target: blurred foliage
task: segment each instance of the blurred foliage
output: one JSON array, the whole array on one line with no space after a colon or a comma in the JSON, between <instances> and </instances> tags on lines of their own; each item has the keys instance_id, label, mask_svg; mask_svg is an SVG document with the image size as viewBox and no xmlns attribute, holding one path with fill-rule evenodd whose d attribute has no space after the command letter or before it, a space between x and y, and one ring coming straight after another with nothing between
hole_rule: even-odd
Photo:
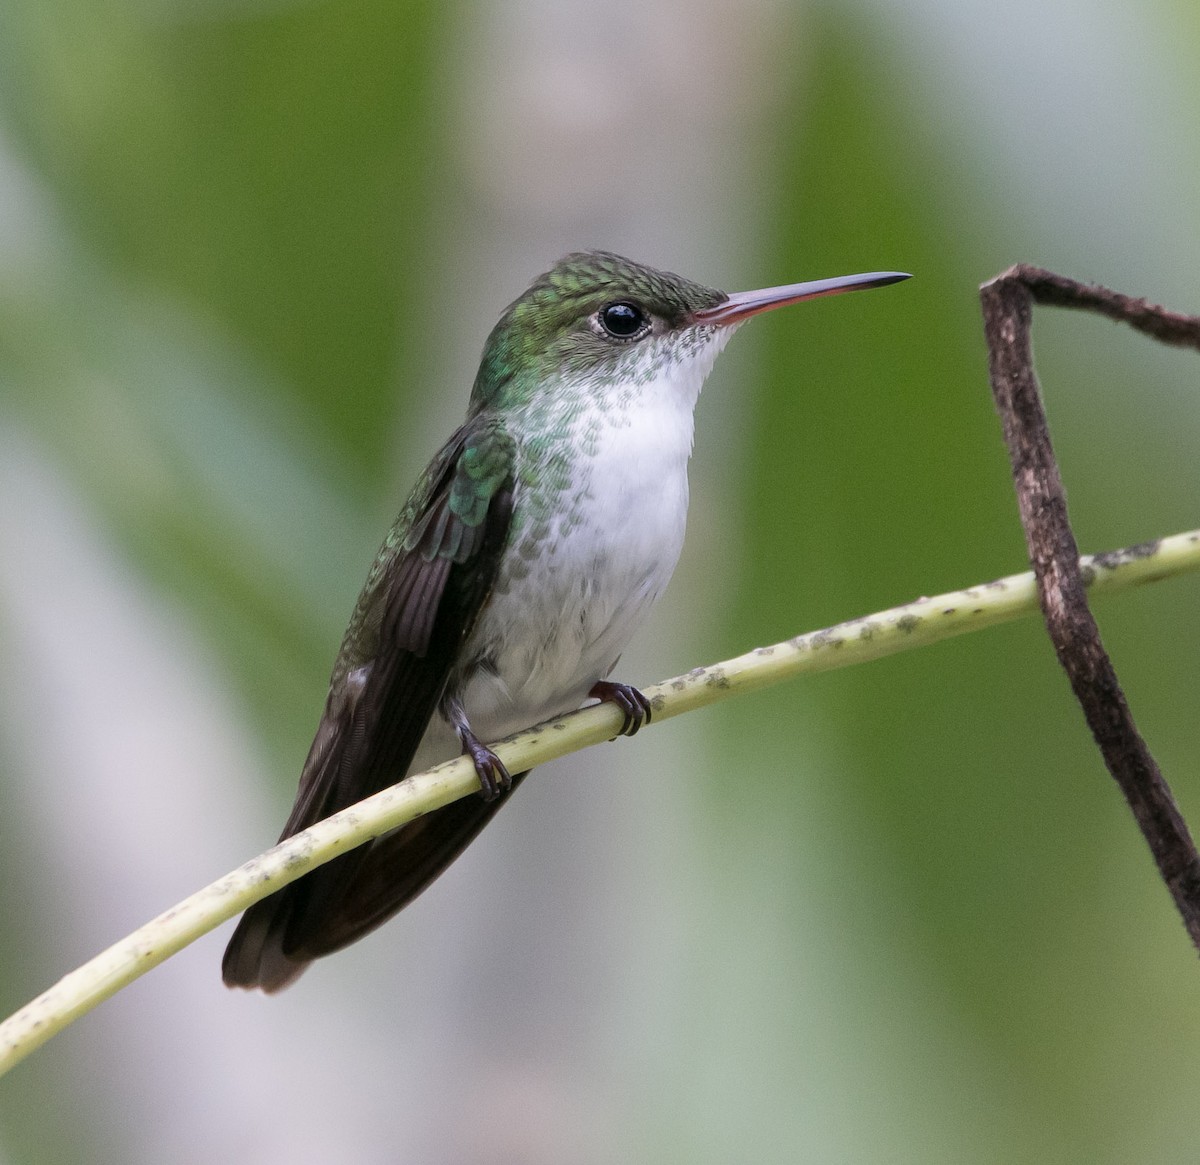
<instances>
[{"instance_id":1,"label":"blurred foliage","mask_svg":"<svg viewBox=\"0 0 1200 1165\"><path fill-rule=\"evenodd\" d=\"M904 938L921 949L921 989L950 1010L959 1029L1021 1083L1022 1101L1002 1142L979 1151L978 1159L1119 1160L1155 1089L1176 1090L1179 1065L1156 1060L1160 1007L1114 970L1156 956L1155 981L1193 999L1194 962L1149 860L1098 759L1040 628L1021 625L831 677L802 691L785 687L723 712L730 767L753 740L785 739L796 716L833 725L837 783L810 788L803 737L772 750L774 780L735 787L742 814L795 814L823 813L853 868L827 871L833 894L844 876L858 883L844 921L886 945L903 917ZM974 285L1014 260L1044 261L1027 228L1000 205L980 212L981 192L907 89L919 74L874 28L826 8L804 49L812 71L790 105L796 122L779 128L779 205L771 260L783 271L827 272L897 266L919 274L883 305L871 297L814 306L801 321L771 318L762 328L771 378L760 401L745 497L745 562L735 640L773 640L802 621L813 626L1016 569L1025 553L989 393ZM1196 464L1182 448L1163 450L1163 416L1173 377L1195 382L1195 363L1093 319L1061 321L1045 310L1037 316L1040 370L1060 440L1079 536L1085 547L1116 546L1195 523ZM1099 614L1133 699L1165 758L1179 740L1175 778L1184 805L1199 805L1187 758L1195 746L1193 702L1172 695L1189 689L1190 647L1200 629L1193 590L1185 585L1105 607ZM782 885L812 877L811 862L796 853L771 871ZM973 1120L994 1112L992 1094L965 1101ZM1052 1153L1036 1140L1052 1128L1067 1135ZM1094 253L1063 269L1096 275ZM938 1120L943 1096L933 1111L911 1114L915 1125ZM1150 1087L1130 1088L1131 1057ZM1175 1019L1195 1039L1194 1009ZM1180 422L1195 429L1196 411L1189 401ZM1017 1150L1030 1121L1042 1131Z\"/></svg>"},{"instance_id":2,"label":"blurred foliage","mask_svg":"<svg viewBox=\"0 0 1200 1165\"><path fill-rule=\"evenodd\" d=\"M0 437L38 450L75 491L80 511L150 593L177 612L218 666L283 798L308 742L342 622L394 503L396 421L440 406L428 289L472 261L453 251L463 213L505 232L455 186L453 95L478 80L455 70L483 9L427 3L11 0L0 12ZM680 870L663 926L597 972L612 998L582 1000L576 1021L586 1037L562 1073L556 1045L545 1075L579 1075L605 1129L643 1160L1172 1161L1188 1158L1200 1068L1194 958L1127 813L1105 775L1039 627L1023 624L758 695L685 727L698 743L669 778L699 791L685 827L698 859ZM727 555L737 587L715 624L694 630L698 661L1022 567L1025 554L987 384L975 285L1023 259L1179 306L1197 256L1194 222L1155 190L1196 191L1194 146L1113 125L1111 154L1079 163L1080 187L1063 180L1080 148L1078 126L1053 103L1066 84L1039 49L1039 15L1021 9L1028 44L987 47L990 7L927 2L902 15L885 5L795 5L782 11L770 77L786 78L753 127L760 168L747 271L761 285L879 267L915 271L910 284L763 318L737 344L756 353L742 450L699 418L697 473L727 453L745 466L709 572ZM1039 364L1082 546L1102 550L1195 525L1195 363L1095 320L1041 312L1036 319ZM56 1042L0 1088L0 1152L22 1161L120 1158L165 1119L139 1080L97 1082L140 1038L127 1029L128 1044ZM1111 601L1098 614L1137 715L1188 813L1196 818L1194 662L1200 627L1192 584L1177 583ZM13 1006L63 969L51 934L70 881L46 876L26 833L5 813L0 907L11 946L0 980ZM1124 14L1138 32L1118 55L1134 76L1147 60L1181 124L1193 125L1200 93L1190 67L1200 43L1193 7L1163 2ZM444 1061L373 1014L360 1071L456 1095ZM0 730L6 794L18 808L36 795L15 691ZM334 1115L364 1083L332 1055L305 1072ZM1026 70L992 100L970 85L973 64L1002 76L1016 53ZM1092 40L1078 50L1099 79L1074 102L1102 101L1110 60ZM0 656L14 675L23 628L0 606ZM218 1073L272 1051L234 1041L218 1050ZM567 1112L547 1161L590 1136ZM443 978L455 990L489 977L465 955ZM255 1160L287 1109L261 1108ZM377 1141L388 1146L404 1116L378 1111ZM632 36L644 13L621 9L612 20ZM746 369L731 352L716 378ZM460 1121L456 1101L428 1121ZM1085 4L1057 14L1086 23ZM614 896L608 914L637 912Z\"/></svg>"},{"instance_id":3,"label":"blurred foliage","mask_svg":"<svg viewBox=\"0 0 1200 1165\"><path fill-rule=\"evenodd\" d=\"M55 447L135 554L208 624L213 643L232 654L263 724L294 743L310 726L341 619L381 533L392 416L404 405L403 385L418 398L419 317L402 316L429 263L426 233L411 227L426 213L439 150L430 107L443 7L417 4L278 4L233 19L233 11L107 4L102 15L88 4L15 4L9 9L6 129L47 190L36 217L49 216L66 253L36 255L39 299L31 304L29 285L13 286L0 340L17 376L9 402Z\"/></svg>"},{"instance_id":4,"label":"blurred foliage","mask_svg":"<svg viewBox=\"0 0 1200 1165\"><path fill-rule=\"evenodd\" d=\"M376 489L387 464L388 433L378 420L395 409L396 323L402 287L415 285L427 257L420 222L427 211L440 148L430 123L439 33L454 9L428 3L271 3L239 13L239 4L89 4L66 1L49 5L16 3L10 13L13 69L8 88L9 124L59 195L61 209L106 261L170 288L283 376L359 490Z\"/></svg>"}]
</instances>

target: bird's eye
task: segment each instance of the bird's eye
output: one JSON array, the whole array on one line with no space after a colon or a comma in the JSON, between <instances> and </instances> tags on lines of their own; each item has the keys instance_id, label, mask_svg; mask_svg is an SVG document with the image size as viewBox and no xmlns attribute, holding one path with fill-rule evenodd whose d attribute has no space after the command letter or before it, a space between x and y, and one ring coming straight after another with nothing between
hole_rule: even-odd
<instances>
[{"instance_id":1,"label":"bird's eye","mask_svg":"<svg viewBox=\"0 0 1200 1165\"><path fill-rule=\"evenodd\" d=\"M644 313L637 305L627 302L619 301L607 305L600 309L598 316L601 325L606 333L615 339L630 339L636 337L646 329L648 322Z\"/></svg>"}]
</instances>

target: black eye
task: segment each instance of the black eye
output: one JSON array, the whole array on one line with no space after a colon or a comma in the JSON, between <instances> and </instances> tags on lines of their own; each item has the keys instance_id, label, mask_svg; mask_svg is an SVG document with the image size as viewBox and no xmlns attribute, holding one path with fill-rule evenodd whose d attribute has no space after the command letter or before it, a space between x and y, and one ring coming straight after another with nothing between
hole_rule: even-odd
<instances>
[{"instance_id":1,"label":"black eye","mask_svg":"<svg viewBox=\"0 0 1200 1165\"><path fill-rule=\"evenodd\" d=\"M647 321L644 312L634 304L620 301L604 306L599 313L599 319L603 328L610 336L620 339L627 339L635 336L646 327Z\"/></svg>"}]
</instances>

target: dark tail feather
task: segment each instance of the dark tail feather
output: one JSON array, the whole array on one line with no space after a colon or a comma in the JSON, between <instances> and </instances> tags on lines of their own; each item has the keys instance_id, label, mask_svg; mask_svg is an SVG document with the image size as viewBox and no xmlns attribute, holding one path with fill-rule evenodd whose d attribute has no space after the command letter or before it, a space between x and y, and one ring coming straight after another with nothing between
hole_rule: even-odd
<instances>
[{"instance_id":1,"label":"dark tail feather","mask_svg":"<svg viewBox=\"0 0 1200 1165\"><path fill-rule=\"evenodd\" d=\"M283 938L290 913L287 888L253 905L243 914L225 951L222 962L222 979L228 987L260 988L266 993L273 993L288 985L305 969L306 964L293 962L283 954Z\"/></svg>"},{"instance_id":2,"label":"dark tail feather","mask_svg":"<svg viewBox=\"0 0 1200 1165\"><path fill-rule=\"evenodd\" d=\"M320 879L323 885L339 884L340 894L332 902L319 893L320 906L304 885L313 877L309 874L246 910L226 950L221 969L226 986L257 987L269 993L280 990L298 977L312 960L345 947L379 926L423 892L464 850L517 788L527 773L514 774L510 790L489 802L471 795L409 823L358 850L334 860L329 866L345 863L355 867L342 877Z\"/></svg>"}]
</instances>

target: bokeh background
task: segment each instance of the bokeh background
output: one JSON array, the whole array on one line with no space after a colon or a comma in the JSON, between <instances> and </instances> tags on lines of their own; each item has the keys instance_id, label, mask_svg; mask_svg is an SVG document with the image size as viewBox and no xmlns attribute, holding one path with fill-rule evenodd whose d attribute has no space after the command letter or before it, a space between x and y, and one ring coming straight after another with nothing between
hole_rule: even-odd
<instances>
[{"instance_id":1,"label":"bokeh background","mask_svg":"<svg viewBox=\"0 0 1200 1165\"><path fill-rule=\"evenodd\" d=\"M109 942L272 842L289 805L343 626L378 540L417 470L460 417L484 335L503 306L563 251L600 245L732 290L879 267L916 272L904 287L798 307L753 323L722 359L700 403L689 544L672 590L621 671L641 683L839 619L1024 568L1024 550L986 381L975 286L1018 259L1200 311L1200 9L1186 0L855 0L807 2L308 0L4 0L0 17L0 985L6 1013ZM1200 1117L1200 969L1126 810L1103 770L1038 625L1028 622L748 697L541 770L460 863L401 918L272 1000L224 991L217 970L227 925L79 1022L0 1083L0 1162L261 1162L1177 1162L1195 1159ZM1197 525L1197 363L1097 320L1045 311L1036 318L1038 358L1081 544L1096 551ZM1186 811L1197 822L1197 583L1186 579L1107 601L1098 614L1135 710Z\"/></svg>"}]
</instances>

